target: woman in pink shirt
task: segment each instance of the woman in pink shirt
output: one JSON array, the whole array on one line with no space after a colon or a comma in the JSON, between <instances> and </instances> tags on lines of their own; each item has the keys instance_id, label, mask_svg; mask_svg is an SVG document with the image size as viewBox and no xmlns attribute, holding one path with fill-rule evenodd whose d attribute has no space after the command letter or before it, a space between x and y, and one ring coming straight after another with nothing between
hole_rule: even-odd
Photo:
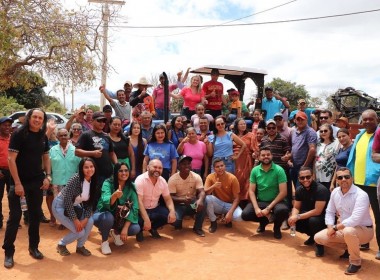
<instances>
[{"instance_id":1,"label":"woman in pink shirt","mask_svg":"<svg viewBox=\"0 0 380 280\"><path fill-rule=\"evenodd\" d=\"M178 99L183 98L184 102L183 107L181 114L187 117L187 119L191 119L191 116L195 114L196 105L199 103L207 104L207 102L205 98L205 94L201 87L200 76L196 75L191 78L191 80L190 87L187 87L183 88L179 94L176 94L170 93L170 96L174 98L174 99Z\"/></svg>"},{"instance_id":2,"label":"woman in pink shirt","mask_svg":"<svg viewBox=\"0 0 380 280\"><path fill-rule=\"evenodd\" d=\"M207 155L207 150L206 145L203 141L199 141L197 136L196 131L193 127L187 128L187 135L179 145L177 149L177 153L189 156L193 159L191 163L192 171L200 175L205 180L208 174L209 159ZM204 170L202 175L202 165Z\"/></svg>"}]
</instances>

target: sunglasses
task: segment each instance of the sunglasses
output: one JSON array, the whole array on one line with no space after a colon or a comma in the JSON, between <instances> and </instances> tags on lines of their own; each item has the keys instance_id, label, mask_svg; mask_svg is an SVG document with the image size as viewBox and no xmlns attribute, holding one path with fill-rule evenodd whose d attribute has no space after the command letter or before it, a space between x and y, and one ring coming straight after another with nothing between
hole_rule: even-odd
<instances>
[{"instance_id":1,"label":"sunglasses","mask_svg":"<svg viewBox=\"0 0 380 280\"><path fill-rule=\"evenodd\" d=\"M105 119L96 119L97 122L102 123L106 123L107 120Z\"/></svg>"},{"instance_id":2,"label":"sunglasses","mask_svg":"<svg viewBox=\"0 0 380 280\"><path fill-rule=\"evenodd\" d=\"M274 130L277 128L273 126L269 126L271 127L266 127L267 130Z\"/></svg>"},{"instance_id":3,"label":"sunglasses","mask_svg":"<svg viewBox=\"0 0 380 280\"><path fill-rule=\"evenodd\" d=\"M225 123L217 123L216 126L220 126L225 125Z\"/></svg>"},{"instance_id":4,"label":"sunglasses","mask_svg":"<svg viewBox=\"0 0 380 280\"><path fill-rule=\"evenodd\" d=\"M313 177L310 175L306 175L308 176L299 176L299 180L301 181L305 180L309 180Z\"/></svg>"},{"instance_id":5,"label":"sunglasses","mask_svg":"<svg viewBox=\"0 0 380 280\"><path fill-rule=\"evenodd\" d=\"M130 171L127 169L119 169L118 172L121 173L127 173Z\"/></svg>"},{"instance_id":6,"label":"sunglasses","mask_svg":"<svg viewBox=\"0 0 380 280\"><path fill-rule=\"evenodd\" d=\"M63 135L58 135L58 137L68 137L68 134L61 134Z\"/></svg>"},{"instance_id":7,"label":"sunglasses","mask_svg":"<svg viewBox=\"0 0 380 280\"><path fill-rule=\"evenodd\" d=\"M326 120L330 117L320 117L320 120Z\"/></svg>"},{"instance_id":8,"label":"sunglasses","mask_svg":"<svg viewBox=\"0 0 380 280\"><path fill-rule=\"evenodd\" d=\"M329 131L327 130L320 130L320 133L327 133Z\"/></svg>"},{"instance_id":9,"label":"sunglasses","mask_svg":"<svg viewBox=\"0 0 380 280\"><path fill-rule=\"evenodd\" d=\"M348 180L349 179L351 178L351 175L344 175L342 176L337 176L337 180L343 180L343 178Z\"/></svg>"}]
</instances>

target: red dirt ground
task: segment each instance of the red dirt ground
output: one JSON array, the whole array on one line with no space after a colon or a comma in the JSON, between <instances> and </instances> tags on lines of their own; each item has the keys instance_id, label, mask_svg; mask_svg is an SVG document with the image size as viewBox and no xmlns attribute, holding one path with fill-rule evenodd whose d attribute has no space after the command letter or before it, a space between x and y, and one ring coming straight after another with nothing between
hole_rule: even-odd
<instances>
[{"instance_id":1,"label":"red dirt ground","mask_svg":"<svg viewBox=\"0 0 380 280\"><path fill-rule=\"evenodd\" d=\"M161 232L162 240L154 240L145 232L145 242L138 243L131 237L123 247L115 247L110 238L112 254L108 256L102 255L100 251L101 238L94 226L86 246L93 254L89 257L84 257L75 253L75 243L67 246L72 255L65 257L60 256L55 250L56 244L66 231L60 231L45 224L41 224L41 240L39 249L46 256L42 261L32 260L27 251L27 227L23 225L22 229L18 233L16 242L15 267L9 270L3 267L3 254L1 258L0 279L89 279L113 280L118 279L211 279L215 278L219 280L230 279L311 279L379 279L380 275L380 261L375 259L376 250L375 239L371 243L371 250L362 253L363 262L362 268L357 275L349 276L344 275L344 271L348 264L348 260L340 260L338 256L342 253L326 247L324 258L316 258L314 254L314 248L302 245L307 236L297 233L297 237L291 237L288 231L284 231L282 240L273 239L272 225L268 225L265 233L260 235L255 233L258 224L249 222L234 223L233 228L229 230L220 224L216 233L212 234L207 233L205 238L197 237L191 230L193 219L184 220L184 230L175 232L171 226L166 226ZM6 217L7 202L4 196L3 203L3 212ZM0 230L0 242L3 242L5 228ZM206 220L203 225L206 232L210 221ZM44 204L44 212L48 213Z\"/></svg>"}]
</instances>

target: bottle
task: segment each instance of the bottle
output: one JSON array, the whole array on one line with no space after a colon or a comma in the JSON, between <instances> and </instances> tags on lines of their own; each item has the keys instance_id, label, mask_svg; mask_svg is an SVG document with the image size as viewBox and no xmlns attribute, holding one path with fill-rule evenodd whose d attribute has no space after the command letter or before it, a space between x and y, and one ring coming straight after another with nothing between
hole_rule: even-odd
<instances>
[{"instance_id":1,"label":"bottle","mask_svg":"<svg viewBox=\"0 0 380 280\"><path fill-rule=\"evenodd\" d=\"M28 208L25 196L21 196L23 197L20 197L20 203L22 212L24 212L28 210Z\"/></svg>"},{"instance_id":2,"label":"bottle","mask_svg":"<svg viewBox=\"0 0 380 280\"><path fill-rule=\"evenodd\" d=\"M296 226L294 225L295 226L291 226L290 229L290 236L295 237L296 235Z\"/></svg>"}]
</instances>

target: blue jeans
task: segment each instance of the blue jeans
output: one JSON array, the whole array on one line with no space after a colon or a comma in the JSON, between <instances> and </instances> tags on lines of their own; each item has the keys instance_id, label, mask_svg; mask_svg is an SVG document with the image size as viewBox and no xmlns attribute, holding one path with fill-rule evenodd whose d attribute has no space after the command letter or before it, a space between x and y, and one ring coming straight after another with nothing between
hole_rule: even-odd
<instances>
[{"instance_id":1,"label":"blue jeans","mask_svg":"<svg viewBox=\"0 0 380 280\"><path fill-rule=\"evenodd\" d=\"M213 195L207 195L205 199L207 207L206 206L208 216L211 222L217 221L216 220L216 214L227 214L227 212L231 209L232 205L232 203L228 203L223 201L219 199ZM233 220L236 221L242 221L241 215L242 211L242 209L238 206L233 213Z\"/></svg>"},{"instance_id":2,"label":"blue jeans","mask_svg":"<svg viewBox=\"0 0 380 280\"><path fill-rule=\"evenodd\" d=\"M112 213L108 211L102 212L100 212L96 211L93 216L94 224L99 230L101 233L102 237L102 241L104 241L108 240L109 233L113 226L114 222L114 217ZM128 236L133 236L140 232L140 227L139 225L135 223L131 223L128 229Z\"/></svg>"},{"instance_id":3,"label":"blue jeans","mask_svg":"<svg viewBox=\"0 0 380 280\"><path fill-rule=\"evenodd\" d=\"M70 233L69 233L60 240L58 244L64 246L73 242L77 239L77 247L83 247L88 238L92 228L94 222L92 217L88 218L88 221L84 229L79 232L78 233L75 227L74 222L64 215L64 210L65 210L64 206L63 197L60 195L54 199L52 206L52 210L55 218L68 229L69 229ZM84 220L84 213L80 219L80 220Z\"/></svg>"},{"instance_id":4,"label":"blue jeans","mask_svg":"<svg viewBox=\"0 0 380 280\"><path fill-rule=\"evenodd\" d=\"M157 229L167 224L168 220L169 210L165 207L160 205L155 208L151 209L146 209L146 211L151 222L151 228L153 229ZM138 222L141 228L141 231L144 227L144 221L141 216L140 214L139 216L139 220Z\"/></svg>"},{"instance_id":5,"label":"blue jeans","mask_svg":"<svg viewBox=\"0 0 380 280\"><path fill-rule=\"evenodd\" d=\"M184 216L187 215L191 215L195 214L195 222L193 228L196 229L202 229L203 222L206 214L206 203L204 202L203 208L200 212L196 212L196 210L192 208L189 204L183 204L175 203L176 221L172 224L177 227L183 226L182 225L182 221ZM194 199L191 203L195 203L198 199Z\"/></svg>"}]
</instances>

